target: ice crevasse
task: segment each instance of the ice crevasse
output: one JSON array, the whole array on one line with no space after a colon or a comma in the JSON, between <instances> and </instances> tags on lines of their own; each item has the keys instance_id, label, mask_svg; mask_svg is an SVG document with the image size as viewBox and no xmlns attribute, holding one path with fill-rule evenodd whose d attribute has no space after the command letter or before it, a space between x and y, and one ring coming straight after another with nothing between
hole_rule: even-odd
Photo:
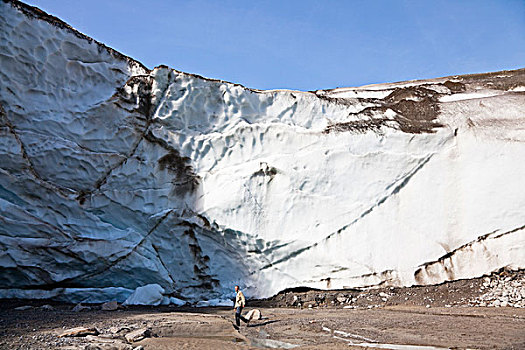
<instances>
[{"instance_id":1,"label":"ice crevasse","mask_svg":"<svg viewBox=\"0 0 525 350\"><path fill-rule=\"evenodd\" d=\"M0 1L0 277L0 297L51 298L68 301L123 301L138 287L157 283L167 299L194 301L227 299L235 283L241 285L248 297L268 297L288 287L332 288L426 284L480 276L502 267L525 268L525 68L520 70L308 92L278 90L262 91L181 72L164 66L151 69L80 33L60 20L18 1Z\"/></svg>"}]
</instances>

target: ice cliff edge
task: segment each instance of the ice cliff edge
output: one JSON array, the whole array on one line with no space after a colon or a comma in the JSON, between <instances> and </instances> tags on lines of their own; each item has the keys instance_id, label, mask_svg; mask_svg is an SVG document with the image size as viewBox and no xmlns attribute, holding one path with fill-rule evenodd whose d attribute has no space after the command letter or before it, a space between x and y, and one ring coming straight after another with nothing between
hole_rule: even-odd
<instances>
[{"instance_id":1,"label":"ice cliff edge","mask_svg":"<svg viewBox=\"0 0 525 350\"><path fill-rule=\"evenodd\" d=\"M222 298L228 295L234 284L241 284L249 296L266 297L286 288L301 286L324 288L425 284L483 275L501 267L525 268L525 99L525 69L511 71L310 92L254 90L161 67L152 70L78 32L56 18L17 1L2 0L0 8L0 297L51 297L71 301L103 301L114 298L122 301L137 287L155 283L161 285L166 295L187 300Z\"/></svg>"}]
</instances>

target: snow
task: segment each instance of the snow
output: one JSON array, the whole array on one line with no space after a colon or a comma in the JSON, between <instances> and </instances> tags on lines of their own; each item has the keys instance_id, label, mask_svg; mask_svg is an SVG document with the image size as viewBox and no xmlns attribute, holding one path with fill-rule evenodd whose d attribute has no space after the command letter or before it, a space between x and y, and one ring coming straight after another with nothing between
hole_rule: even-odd
<instances>
[{"instance_id":1,"label":"snow","mask_svg":"<svg viewBox=\"0 0 525 350\"><path fill-rule=\"evenodd\" d=\"M196 307L205 307L222 306L233 307L234 304L232 300L226 299L213 299L209 300L202 300L197 302Z\"/></svg>"},{"instance_id":2,"label":"snow","mask_svg":"<svg viewBox=\"0 0 525 350\"><path fill-rule=\"evenodd\" d=\"M478 99L501 95L505 92L501 91L487 91L485 92L480 92L460 93L451 95L447 95L440 98L441 103L442 102L449 102L466 100L471 99Z\"/></svg>"},{"instance_id":3,"label":"snow","mask_svg":"<svg viewBox=\"0 0 525 350\"><path fill-rule=\"evenodd\" d=\"M351 346L367 348L376 348L394 350L445 350L449 348L446 348L429 346L413 345L394 344L380 343L375 340L368 338L355 334L342 331L338 330L334 330L324 326L322 326L322 330L331 334L334 338L345 341ZM366 342L361 342L364 340Z\"/></svg>"},{"instance_id":4,"label":"snow","mask_svg":"<svg viewBox=\"0 0 525 350\"><path fill-rule=\"evenodd\" d=\"M53 298L70 302L100 302L115 300L136 303L181 305L187 301L203 306L231 305L231 291L238 283L248 297L267 297L284 289L302 286L330 288L441 283L445 280L480 276L504 266L524 268L525 202L523 187L525 147L525 97L517 87L497 90L470 78L454 77L454 82L466 86L463 92L452 92L441 79L312 92L283 91L256 91L226 82L211 80L163 67L149 71L131 59L121 56L71 30L25 14L11 3L1 2L0 60L3 68L0 72L0 262L0 297ZM436 126L429 130L402 131L399 120L417 125L420 116L413 117L392 102L391 94L407 107L425 102L418 89L435 93ZM337 124L357 125L356 130L328 131L327 126ZM499 80L524 76L516 71ZM371 122L385 120L375 128L366 126Z\"/></svg>"},{"instance_id":5,"label":"snow","mask_svg":"<svg viewBox=\"0 0 525 350\"><path fill-rule=\"evenodd\" d=\"M149 284L145 286L137 287L133 293L124 301L123 305L158 305L162 304L165 305L170 303L170 299L162 295L166 291L160 285L156 284ZM166 302L163 301L166 300Z\"/></svg>"},{"instance_id":6,"label":"snow","mask_svg":"<svg viewBox=\"0 0 525 350\"><path fill-rule=\"evenodd\" d=\"M174 297L170 297L169 300L170 304L172 304L178 306L183 306L187 304L185 301Z\"/></svg>"},{"instance_id":7,"label":"snow","mask_svg":"<svg viewBox=\"0 0 525 350\"><path fill-rule=\"evenodd\" d=\"M389 95L392 91L392 89L388 89L380 90L376 89L344 88L337 88L329 91L327 95L334 98L347 98L378 99L382 99Z\"/></svg>"}]
</instances>

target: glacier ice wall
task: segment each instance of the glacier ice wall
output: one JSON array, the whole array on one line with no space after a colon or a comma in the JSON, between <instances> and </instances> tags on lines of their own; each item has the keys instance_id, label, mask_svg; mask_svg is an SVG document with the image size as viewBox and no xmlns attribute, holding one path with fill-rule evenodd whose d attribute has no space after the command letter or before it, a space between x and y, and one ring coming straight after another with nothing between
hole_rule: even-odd
<instances>
[{"instance_id":1,"label":"glacier ice wall","mask_svg":"<svg viewBox=\"0 0 525 350\"><path fill-rule=\"evenodd\" d=\"M70 301L99 301L109 298L125 299L136 286L159 283L169 295L191 300L227 296L233 284L241 284L252 297L266 297L286 288L301 286L324 288L426 284L482 275L504 266L522 269L525 265L525 162L525 70L310 92L284 91L260 91L177 71L163 66L150 70L139 63L74 30L61 21L23 3L2 0L0 8L0 297L52 297Z\"/></svg>"}]
</instances>

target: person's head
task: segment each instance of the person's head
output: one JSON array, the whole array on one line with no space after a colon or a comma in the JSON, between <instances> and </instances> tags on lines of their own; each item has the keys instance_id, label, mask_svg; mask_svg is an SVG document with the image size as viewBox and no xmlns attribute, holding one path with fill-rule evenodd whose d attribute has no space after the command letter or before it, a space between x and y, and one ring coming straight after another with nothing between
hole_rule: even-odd
<instances>
[{"instance_id":1,"label":"person's head","mask_svg":"<svg viewBox=\"0 0 525 350\"><path fill-rule=\"evenodd\" d=\"M235 292L238 292L239 290L239 286L237 285L235 285Z\"/></svg>"}]
</instances>

